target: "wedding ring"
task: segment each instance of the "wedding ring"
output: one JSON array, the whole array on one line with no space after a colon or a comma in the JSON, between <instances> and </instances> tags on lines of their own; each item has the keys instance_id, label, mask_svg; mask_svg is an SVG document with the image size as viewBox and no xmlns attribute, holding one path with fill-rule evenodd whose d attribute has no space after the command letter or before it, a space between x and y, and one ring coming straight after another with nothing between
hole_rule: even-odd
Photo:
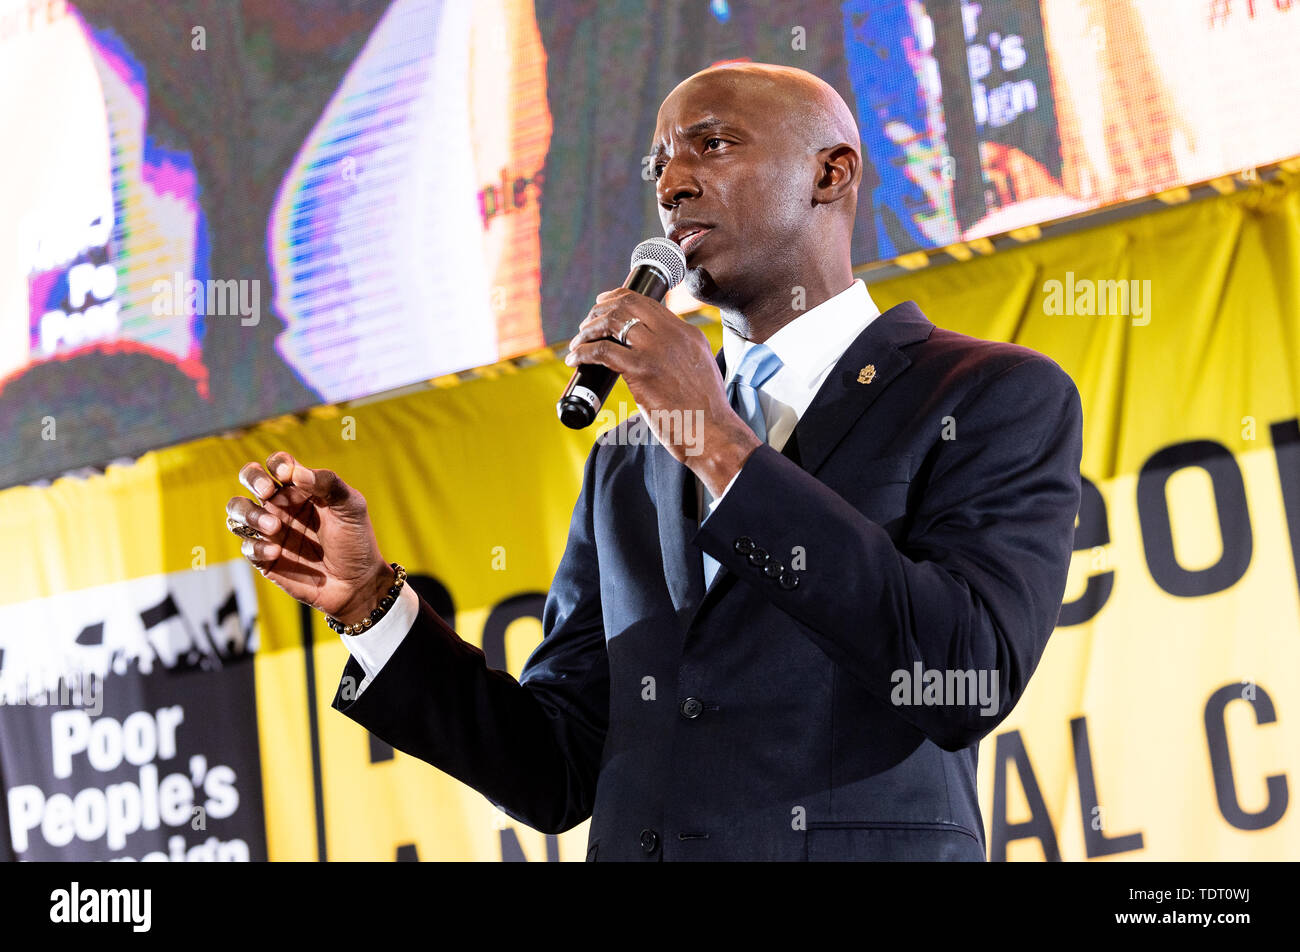
<instances>
[{"instance_id":1,"label":"wedding ring","mask_svg":"<svg viewBox=\"0 0 1300 952\"><path fill-rule=\"evenodd\" d=\"M632 318L626 323L620 331L617 337L618 342L626 346L627 342L627 336L631 328L640 322L638 318Z\"/></svg>"}]
</instances>

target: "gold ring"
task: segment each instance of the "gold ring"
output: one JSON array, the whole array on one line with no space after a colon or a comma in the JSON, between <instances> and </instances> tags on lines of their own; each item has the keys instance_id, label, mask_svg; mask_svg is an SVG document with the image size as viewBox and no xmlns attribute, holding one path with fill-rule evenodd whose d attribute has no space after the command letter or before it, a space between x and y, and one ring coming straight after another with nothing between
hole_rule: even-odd
<instances>
[{"instance_id":1,"label":"gold ring","mask_svg":"<svg viewBox=\"0 0 1300 952\"><path fill-rule=\"evenodd\" d=\"M238 522L227 515L226 523L228 530L233 533L244 538L259 540L263 538L259 532L251 527Z\"/></svg>"}]
</instances>

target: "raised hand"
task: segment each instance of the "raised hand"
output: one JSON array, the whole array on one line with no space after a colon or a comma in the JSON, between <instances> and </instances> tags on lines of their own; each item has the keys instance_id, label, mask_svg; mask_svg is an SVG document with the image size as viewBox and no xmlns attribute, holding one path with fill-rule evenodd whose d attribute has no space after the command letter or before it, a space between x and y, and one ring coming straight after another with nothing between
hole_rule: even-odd
<instances>
[{"instance_id":1,"label":"raised hand","mask_svg":"<svg viewBox=\"0 0 1300 952\"><path fill-rule=\"evenodd\" d=\"M296 599L349 625L362 620L377 604L396 576L380 552L362 495L329 470L307 468L286 452L276 452L267 459L266 467L251 461L240 470L239 480L256 498L232 497L225 510L234 528L245 527L256 531L261 538L243 538L240 552L262 575Z\"/></svg>"}]
</instances>

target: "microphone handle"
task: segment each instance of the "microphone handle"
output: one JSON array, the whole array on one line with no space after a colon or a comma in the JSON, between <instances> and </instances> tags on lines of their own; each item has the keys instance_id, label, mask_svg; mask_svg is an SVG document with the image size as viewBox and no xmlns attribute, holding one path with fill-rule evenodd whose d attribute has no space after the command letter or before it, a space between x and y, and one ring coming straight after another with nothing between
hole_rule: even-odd
<instances>
[{"instance_id":1,"label":"microphone handle","mask_svg":"<svg viewBox=\"0 0 1300 952\"><path fill-rule=\"evenodd\" d=\"M614 385L619 375L605 366L597 364L581 364L576 367L557 404L557 413L562 423L573 429L582 429L593 423ZM663 301L669 286L657 268L647 265L638 265L629 275L623 287L658 301Z\"/></svg>"}]
</instances>

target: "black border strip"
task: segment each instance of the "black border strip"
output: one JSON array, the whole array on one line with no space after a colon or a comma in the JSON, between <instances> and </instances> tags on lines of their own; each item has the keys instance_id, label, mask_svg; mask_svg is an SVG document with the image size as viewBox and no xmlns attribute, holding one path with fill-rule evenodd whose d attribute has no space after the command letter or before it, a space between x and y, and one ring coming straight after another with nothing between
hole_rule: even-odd
<instances>
[{"instance_id":1,"label":"black border strip","mask_svg":"<svg viewBox=\"0 0 1300 952\"><path fill-rule=\"evenodd\" d=\"M314 662L314 642L312 609L307 605L299 603L299 609L304 659L313 789L313 806L316 826L317 860L322 863L328 861L324 807L322 764L316 698L316 676Z\"/></svg>"}]
</instances>

